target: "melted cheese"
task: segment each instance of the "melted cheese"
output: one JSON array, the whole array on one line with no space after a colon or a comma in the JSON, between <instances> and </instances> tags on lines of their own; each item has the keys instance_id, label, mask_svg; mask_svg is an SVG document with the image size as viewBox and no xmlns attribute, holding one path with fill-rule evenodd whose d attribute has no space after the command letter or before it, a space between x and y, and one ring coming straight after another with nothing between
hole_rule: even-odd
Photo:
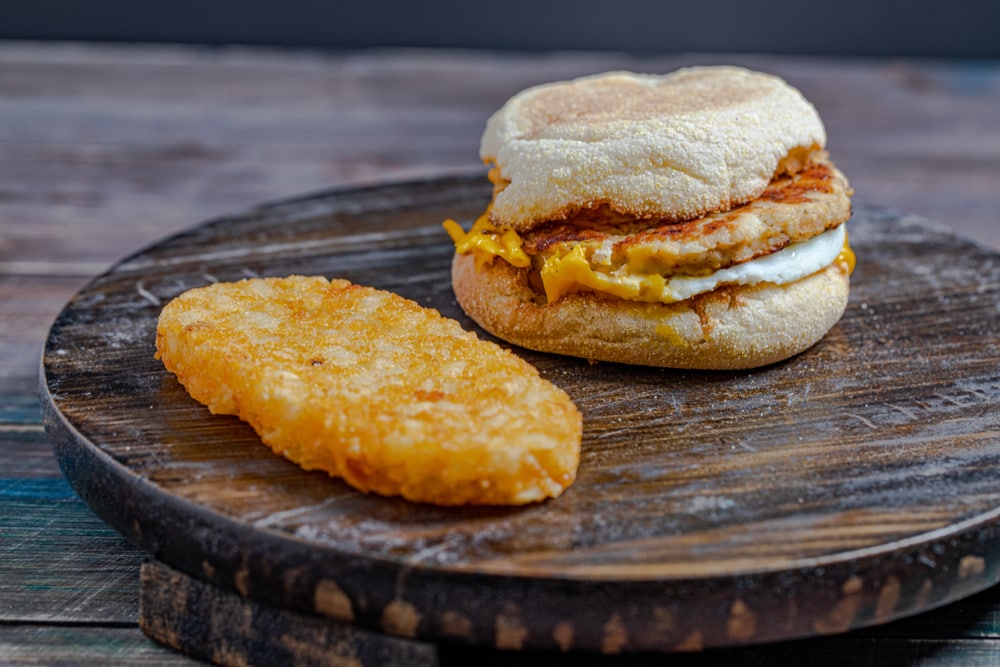
<instances>
[{"instance_id":1,"label":"melted cheese","mask_svg":"<svg viewBox=\"0 0 1000 667\"><path fill-rule=\"evenodd\" d=\"M487 211L477 219L468 233L464 232L458 223L450 219L444 221L443 225L456 247L456 252L463 254L474 253L477 269L493 261L496 256L519 268L525 268L531 265L531 260L522 248L522 240L514 229L499 229L490 222Z\"/></svg>"},{"instance_id":2,"label":"melted cheese","mask_svg":"<svg viewBox=\"0 0 1000 667\"><path fill-rule=\"evenodd\" d=\"M681 301L726 285L751 285L759 283L787 284L808 276L836 262L848 275L854 270L855 256L848 244L845 224L810 239L790 245L776 252L702 276L665 276L655 273L636 272L629 264L612 271L600 271L601 257L596 255L588 259L582 246L574 246L564 254L547 257L540 271L541 280L548 301L552 302L573 291L591 290L629 300L668 303ZM460 253L473 253L479 268L497 256L522 269L531 265L530 259L521 247L521 238L512 230L495 228L484 213L466 234L454 220L447 220L444 225Z\"/></svg>"},{"instance_id":3,"label":"melted cheese","mask_svg":"<svg viewBox=\"0 0 1000 667\"><path fill-rule=\"evenodd\" d=\"M847 234L845 229L844 243L842 248L835 261L847 275L853 274L856 264L856 255L849 244Z\"/></svg>"}]
</instances>

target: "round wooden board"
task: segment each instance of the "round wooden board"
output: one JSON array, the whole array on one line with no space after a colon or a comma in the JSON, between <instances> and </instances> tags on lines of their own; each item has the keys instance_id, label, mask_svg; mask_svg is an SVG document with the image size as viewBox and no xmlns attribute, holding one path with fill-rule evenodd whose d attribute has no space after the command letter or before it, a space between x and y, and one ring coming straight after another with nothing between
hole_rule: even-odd
<instances>
[{"instance_id":1,"label":"round wooden board","mask_svg":"<svg viewBox=\"0 0 1000 667\"><path fill-rule=\"evenodd\" d=\"M965 596L995 583L1000 569L1000 418L1000 256L908 216L859 206L849 228L858 257L850 304L842 320L817 346L786 362L750 372L694 372L621 366L516 350L572 396L584 415L583 453L577 482L559 499L520 508L439 508L357 493L335 478L305 472L272 453L237 419L210 415L153 359L155 321L163 303L191 287L257 275L322 274L394 291L476 328L455 304L448 278L452 247L439 223L448 216L468 223L487 205L491 186L479 175L329 193L261 207L247 214L213 221L130 256L82 290L56 319L45 347L41 383L44 418L66 477L94 511L157 559L188 575L278 608L327 616L394 635L511 648L668 651L743 644L839 632L915 613Z\"/></svg>"}]
</instances>

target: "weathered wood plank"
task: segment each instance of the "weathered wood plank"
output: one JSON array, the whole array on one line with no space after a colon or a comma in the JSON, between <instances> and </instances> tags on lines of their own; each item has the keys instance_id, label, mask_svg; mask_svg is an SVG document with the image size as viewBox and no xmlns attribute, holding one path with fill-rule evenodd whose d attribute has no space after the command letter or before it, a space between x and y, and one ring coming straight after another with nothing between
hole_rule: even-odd
<instances>
[{"instance_id":1,"label":"weathered wood plank","mask_svg":"<svg viewBox=\"0 0 1000 667\"><path fill-rule=\"evenodd\" d=\"M41 422L39 407L36 397L29 395L24 392L16 392L8 386L8 391L0 394L0 425L9 429L31 430L31 426L40 426Z\"/></svg>"},{"instance_id":2,"label":"weathered wood plank","mask_svg":"<svg viewBox=\"0 0 1000 667\"><path fill-rule=\"evenodd\" d=\"M137 617L138 595L138 567L144 555L93 515L80 500L62 477L48 478L11 477L0 479L0 601L0 622L71 623L134 623Z\"/></svg>"},{"instance_id":3,"label":"weathered wood plank","mask_svg":"<svg viewBox=\"0 0 1000 667\"><path fill-rule=\"evenodd\" d=\"M15 666L28 665L78 667L131 667L137 665L156 667L195 667L203 663L175 652L150 640L135 626L128 627L73 625L68 626L0 623L0 660L4 665Z\"/></svg>"},{"instance_id":4,"label":"weathered wood plank","mask_svg":"<svg viewBox=\"0 0 1000 667\"><path fill-rule=\"evenodd\" d=\"M36 423L21 421L22 417L18 409L0 412L0 478L10 480L15 479L22 480L38 478L61 478L61 472L52 454L50 442L40 423L40 416L37 403L23 412L30 412ZM4 395L0 396L0 406L5 399Z\"/></svg>"},{"instance_id":5,"label":"weathered wood plank","mask_svg":"<svg viewBox=\"0 0 1000 667\"><path fill-rule=\"evenodd\" d=\"M705 667L722 664L738 667L758 667L762 665L808 665L818 667L842 667L847 660L857 665L920 665L924 667L967 667L971 665L993 665L1000 646L993 640L877 640L865 638L818 640L746 649L672 655L668 664L680 667ZM174 651L149 639L136 627L0 625L0 655L6 665L86 666L103 667L146 665L153 667L190 667L207 664ZM580 656L549 652L522 652L515 656L502 652L492 652L447 645L441 649L440 663L442 667L508 667L513 664L525 667L575 667L582 664ZM665 664L663 655L637 655L633 656L588 656L586 664L611 667L653 667Z\"/></svg>"},{"instance_id":6,"label":"weathered wood plank","mask_svg":"<svg viewBox=\"0 0 1000 667\"><path fill-rule=\"evenodd\" d=\"M60 276L29 276L10 273L6 258L20 256L20 249L6 248L7 244L12 244L0 213L0 423L10 420L16 423L39 422L37 403L37 388L38 366L41 355L41 343L56 314L74 292L85 284L87 277L82 275Z\"/></svg>"}]
</instances>

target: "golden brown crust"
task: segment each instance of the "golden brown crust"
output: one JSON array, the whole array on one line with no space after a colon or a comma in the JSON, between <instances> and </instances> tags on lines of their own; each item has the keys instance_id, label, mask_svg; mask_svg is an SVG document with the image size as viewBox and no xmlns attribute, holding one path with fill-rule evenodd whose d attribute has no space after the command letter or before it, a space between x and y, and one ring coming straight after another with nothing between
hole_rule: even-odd
<instances>
[{"instance_id":1,"label":"golden brown crust","mask_svg":"<svg viewBox=\"0 0 1000 667\"><path fill-rule=\"evenodd\" d=\"M606 205L610 210L632 216L682 220L733 207L758 196L774 176L793 163L801 152L825 147L826 134L815 108L796 90L777 77L734 67L688 68L662 76L615 72L530 88L514 96L490 118L480 144L480 158L495 164L497 190L491 216L495 222L523 232L542 222L565 219L578 211Z\"/></svg>"},{"instance_id":2,"label":"golden brown crust","mask_svg":"<svg viewBox=\"0 0 1000 667\"><path fill-rule=\"evenodd\" d=\"M604 297L590 293L572 293L553 303L541 304L528 283L528 271L497 260L477 271L472 256L455 254L452 269L453 288L460 305L482 328L507 341L531 349L597 360L641 365L695 369L746 369L777 362L805 350L820 340L842 315L847 303L849 280L847 272L837 262L826 269L788 285L764 284L746 287L726 287L674 304L644 303Z\"/></svg>"},{"instance_id":3,"label":"golden brown crust","mask_svg":"<svg viewBox=\"0 0 1000 667\"><path fill-rule=\"evenodd\" d=\"M217 413L236 415L248 422L272 449L308 470L319 469L340 477L359 490L438 504L521 504L560 494L575 478L582 428L581 416L568 397L521 358L462 329L458 323L393 293L320 277L293 276L217 284L185 292L164 307L157 326L157 355L193 397Z\"/></svg>"}]
</instances>

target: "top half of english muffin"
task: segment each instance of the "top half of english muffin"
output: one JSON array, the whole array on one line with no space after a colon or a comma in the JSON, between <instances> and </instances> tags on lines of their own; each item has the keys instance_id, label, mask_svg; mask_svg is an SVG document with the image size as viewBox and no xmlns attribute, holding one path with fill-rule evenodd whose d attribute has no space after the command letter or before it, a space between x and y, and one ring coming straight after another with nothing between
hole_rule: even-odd
<instances>
[{"instance_id":1,"label":"top half of english muffin","mask_svg":"<svg viewBox=\"0 0 1000 667\"><path fill-rule=\"evenodd\" d=\"M490 175L496 186L490 215L494 222L523 232L545 221L564 220L582 211L601 208L633 218L680 222L757 199L775 176L797 172L825 147L826 133L816 109L795 89L775 76L733 67L695 67L660 76L615 72L530 88L514 96L490 118L481 141L480 156L494 167Z\"/></svg>"}]
</instances>

